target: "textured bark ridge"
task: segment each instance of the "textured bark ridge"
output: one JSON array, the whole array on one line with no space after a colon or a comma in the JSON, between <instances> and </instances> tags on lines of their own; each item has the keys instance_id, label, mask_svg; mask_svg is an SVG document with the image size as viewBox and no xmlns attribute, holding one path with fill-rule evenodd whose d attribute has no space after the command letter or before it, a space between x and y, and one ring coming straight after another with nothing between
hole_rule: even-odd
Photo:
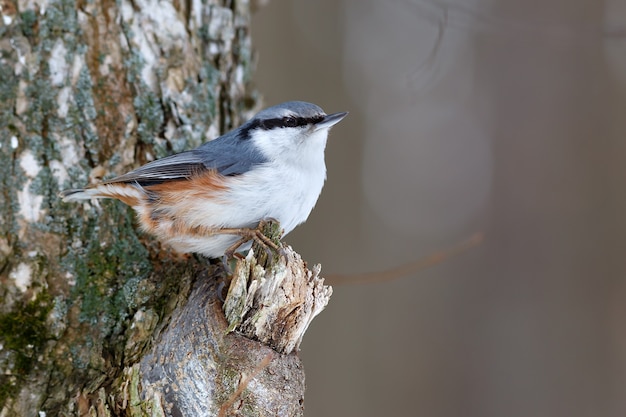
<instances>
[{"instance_id":1,"label":"textured bark ridge","mask_svg":"<svg viewBox=\"0 0 626 417\"><path fill-rule=\"evenodd\" d=\"M151 349L142 359L138 367L132 371L138 373L138 379L142 381L140 397L144 404L152 404L144 412L153 414L156 410L166 415L200 416L220 415L227 416L266 415L294 416L301 415L303 410L304 372L298 356L281 354L264 344L250 339L238 333L229 332L215 288L211 280L203 279L196 282L186 305L175 312L168 327L158 338Z\"/></svg>"},{"instance_id":2,"label":"textured bark ridge","mask_svg":"<svg viewBox=\"0 0 626 417\"><path fill-rule=\"evenodd\" d=\"M232 276L227 276L221 267L213 267L193 285L187 302L175 310L168 325L158 336L155 342L131 371L141 383L136 392L144 405L141 411L147 414L197 416L201 415L232 416L260 415L297 416L303 413L304 372L299 358L291 353L298 348L306 330L312 319L324 309L332 293L332 288L323 284L318 265L311 272L297 253L279 241L282 232L278 223L271 221L264 224L263 232L281 248L276 252L256 242L245 258L237 259ZM230 278L227 294L223 304L220 300L223 286L219 281Z\"/></svg>"},{"instance_id":3,"label":"textured bark ridge","mask_svg":"<svg viewBox=\"0 0 626 417\"><path fill-rule=\"evenodd\" d=\"M116 1L0 0L0 257L0 413L1 417L42 415L193 415L300 414L304 384L298 357L278 353L229 329L212 286L222 272L196 257L180 258L137 230L132 211L119 202L105 200L80 204L63 204L56 195L61 189L79 187L98 179L118 175L156 158L194 147L241 123L258 104L249 84L252 62L249 31L249 2L125 0ZM272 403L272 395L280 385L283 404Z\"/></svg>"},{"instance_id":4,"label":"textured bark ridge","mask_svg":"<svg viewBox=\"0 0 626 417\"><path fill-rule=\"evenodd\" d=\"M319 275L321 269L319 265L315 266L312 271L307 268L306 264L292 248L287 246L282 249L282 254L276 261L265 267L259 264L251 251L246 258L238 261L225 303L224 308L229 325L229 330L234 330L252 339L272 347L279 352L288 354L298 349L305 332L314 317L325 308L332 293L332 288L323 284L324 280Z\"/></svg>"}]
</instances>

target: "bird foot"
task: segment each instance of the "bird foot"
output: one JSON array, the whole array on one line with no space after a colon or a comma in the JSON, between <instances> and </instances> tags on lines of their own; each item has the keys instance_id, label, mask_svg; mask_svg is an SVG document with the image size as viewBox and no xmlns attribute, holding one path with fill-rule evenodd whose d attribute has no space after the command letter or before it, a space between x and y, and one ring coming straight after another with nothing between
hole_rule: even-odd
<instances>
[{"instance_id":1,"label":"bird foot","mask_svg":"<svg viewBox=\"0 0 626 417\"><path fill-rule=\"evenodd\" d=\"M243 255L236 252L243 244L252 241L264 249L269 258L275 253L282 254L279 240L282 235L282 230L277 233L272 228L273 223L279 223L273 219L262 220L256 228L226 228L220 229L220 233L236 235L242 237L227 249L224 254L224 261L236 257L243 258ZM270 237L266 235L268 231L271 233L272 237L276 239L277 243Z\"/></svg>"}]
</instances>

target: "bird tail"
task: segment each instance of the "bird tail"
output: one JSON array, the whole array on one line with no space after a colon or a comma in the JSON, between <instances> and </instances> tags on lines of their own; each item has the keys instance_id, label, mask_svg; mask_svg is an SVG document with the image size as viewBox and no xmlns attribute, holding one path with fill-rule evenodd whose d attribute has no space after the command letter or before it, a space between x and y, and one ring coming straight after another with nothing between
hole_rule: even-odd
<instances>
[{"instance_id":1,"label":"bird tail","mask_svg":"<svg viewBox=\"0 0 626 417\"><path fill-rule=\"evenodd\" d=\"M98 198L109 197L102 194L97 188L85 188L83 189L70 189L59 192L59 197L65 202L77 201Z\"/></svg>"},{"instance_id":2,"label":"bird tail","mask_svg":"<svg viewBox=\"0 0 626 417\"><path fill-rule=\"evenodd\" d=\"M65 190L59 193L59 197L65 202L74 202L82 200L86 200L100 198L110 198L117 199L131 206L135 206L145 200L146 194L141 187L137 187L129 184L121 183L102 183L91 186L81 189L71 189Z\"/></svg>"}]
</instances>

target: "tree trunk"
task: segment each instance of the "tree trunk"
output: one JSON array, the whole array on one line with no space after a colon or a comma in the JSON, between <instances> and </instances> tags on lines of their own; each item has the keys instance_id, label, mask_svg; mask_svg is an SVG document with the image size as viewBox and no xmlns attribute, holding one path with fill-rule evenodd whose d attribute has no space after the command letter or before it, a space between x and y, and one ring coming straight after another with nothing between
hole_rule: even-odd
<instances>
[{"instance_id":1,"label":"tree trunk","mask_svg":"<svg viewBox=\"0 0 626 417\"><path fill-rule=\"evenodd\" d=\"M240 259L234 268L238 291L231 290L227 298L231 314L227 323L217 291L225 269L200 258L176 256L136 229L132 210L117 201L98 201L80 205L60 203L58 191L124 173L148 161L195 146L240 123L258 101L248 86L252 62L249 29L249 5L247 1L127 1L28 1L0 0L2 19L0 29L0 416L65 415L301 415L305 375L298 357L288 353L297 347L309 320L325 306L331 291L287 248L284 259L276 258L255 267L255 258ZM291 297L257 289L257 276L281 280L275 288L292 288ZM270 314L256 314L264 305L254 299L269 295L283 297ZM254 324L261 317L269 318L263 326Z\"/></svg>"}]
</instances>

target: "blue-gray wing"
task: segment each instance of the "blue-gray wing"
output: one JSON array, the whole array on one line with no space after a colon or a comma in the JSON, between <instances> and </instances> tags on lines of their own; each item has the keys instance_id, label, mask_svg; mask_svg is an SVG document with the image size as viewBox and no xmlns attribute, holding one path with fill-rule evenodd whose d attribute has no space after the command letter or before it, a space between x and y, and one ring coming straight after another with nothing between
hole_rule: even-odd
<instances>
[{"instance_id":1,"label":"blue-gray wing","mask_svg":"<svg viewBox=\"0 0 626 417\"><path fill-rule=\"evenodd\" d=\"M226 176L239 175L248 171L254 166L268 161L257 152L248 141L240 141L222 137L206 143L198 148L153 161L133 171L107 181L106 183L132 182L145 185L186 178L199 174L208 169L215 170L222 175Z\"/></svg>"}]
</instances>

